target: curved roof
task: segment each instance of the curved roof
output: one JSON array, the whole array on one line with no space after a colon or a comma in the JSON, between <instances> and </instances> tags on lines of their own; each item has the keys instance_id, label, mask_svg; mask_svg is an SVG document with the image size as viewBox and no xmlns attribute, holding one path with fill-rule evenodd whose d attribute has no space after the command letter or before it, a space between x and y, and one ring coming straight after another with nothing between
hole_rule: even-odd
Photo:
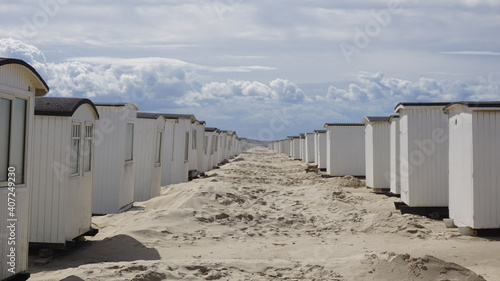
<instances>
[{"instance_id":1,"label":"curved roof","mask_svg":"<svg viewBox=\"0 0 500 281\"><path fill-rule=\"evenodd\" d=\"M328 132L325 130L315 130L314 133L319 133L319 134Z\"/></svg>"},{"instance_id":2,"label":"curved roof","mask_svg":"<svg viewBox=\"0 0 500 281\"><path fill-rule=\"evenodd\" d=\"M214 127L205 127L205 132L216 132L218 129Z\"/></svg>"},{"instance_id":3,"label":"curved roof","mask_svg":"<svg viewBox=\"0 0 500 281\"><path fill-rule=\"evenodd\" d=\"M7 58L0 58L0 66L6 65L13 64L19 65L24 67L31 72L36 79L38 85L35 91L35 96L42 96L46 95L49 91L49 87L37 71L30 65L24 61L19 59Z\"/></svg>"},{"instance_id":4,"label":"curved roof","mask_svg":"<svg viewBox=\"0 0 500 281\"><path fill-rule=\"evenodd\" d=\"M35 115L56 116L72 116L79 107L84 104L88 104L93 110L99 120L99 115L97 110L94 104L91 100L83 98L74 98L52 97L37 97L35 100Z\"/></svg>"}]
</instances>

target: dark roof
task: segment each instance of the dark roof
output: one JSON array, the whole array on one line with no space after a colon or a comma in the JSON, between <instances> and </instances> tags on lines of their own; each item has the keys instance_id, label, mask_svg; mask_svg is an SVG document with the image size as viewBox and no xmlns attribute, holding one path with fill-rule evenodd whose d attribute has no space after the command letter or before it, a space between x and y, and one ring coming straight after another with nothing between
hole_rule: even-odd
<instances>
[{"instance_id":1,"label":"dark roof","mask_svg":"<svg viewBox=\"0 0 500 281\"><path fill-rule=\"evenodd\" d=\"M178 114L162 113L163 116L167 119L190 119L194 118L195 120L195 116L191 114Z\"/></svg>"},{"instance_id":2,"label":"dark roof","mask_svg":"<svg viewBox=\"0 0 500 281\"><path fill-rule=\"evenodd\" d=\"M447 109L450 107L454 105L462 105L473 108L483 108L496 107L500 107L500 101L462 101L458 102L455 102L450 104L443 109Z\"/></svg>"},{"instance_id":3,"label":"dark roof","mask_svg":"<svg viewBox=\"0 0 500 281\"><path fill-rule=\"evenodd\" d=\"M400 116L396 114L397 115L391 115L389 121L390 122L394 119L399 119L400 117Z\"/></svg>"},{"instance_id":4,"label":"dark roof","mask_svg":"<svg viewBox=\"0 0 500 281\"><path fill-rule=\"evenodd\" d=\"M205 132L214 132L218 130L217 128L213 127L205 127Z\"/></svg>"},{"instance_id":5,"label":"dark roof","mask_svg":"<svg viewBox=\"0 0 500 281\"><path fill-rule=\"evenodd\" d=\"M299 136L289 136L286 138L293 139L298 139L301 137Z\"/></svg>"},{"instance_id":6,"label":"dark roof","mask_svg":"<svg viewBox=\"0 0 500 281\"><path fill-rule=\"evenodd\" d=\"M162 116L161 114L157 113L141 112L137 112L137 118L150 119L157 119L161 116Z\"/></svg>"},{"instance_id":7,"label":"dark roof","mask_svg":"<svg viewBox=\"0 0 500 281\"><path fill-rule=\"evenodd\" d=\"M44 80L36 70L29 64L24 61L19 59L9 58L1 58L0 56L0 66L5 65L12 64L16 64L21 65L25 67L31 71L38 79L43 85L45 89L46 90L44 94L45 94L49 91L49 87L48 86Z\"/></svg>"},{"instance_id":8,"label":"dark roof","mask_svg":"<svg viewBox=\"0 0 500 281\"><path fill-rule=\"evenodd\" d=\"M204 121L197 121L202 125L206 125L206 122Z\"/></svg>"},{"instance_id":9,"label":"dark roof","mask_svg":"<svg viewBox=\"0 0 500 281\"><path fill-rule=\"evenodd\" d=\"M390 116L367 116L363 118L367 120L370 122L389 122L390 118Z\"/></svg>"},{"instance_id":10,"label":"dark roof","mask_svg":"<svg viewBox=\"0 0 500 281\"><path fill-rule=\"evenodd\" d=\"M394 109L396 110L399 106L421 106L423 107L428 106L426 107L433 106L443 106L443 107L448 105L452 102L401 102L397 104Z\"/></svg>"},{"instance_id":11,"label":"dark roof","mask_svg":"<svg viewBox=\"0 0 500 281\"><path fill-rule=\"evenodd\" d=\"M313 132L318 133L325 133L328 131L324 130L316 130Z\"/></svg>"},{"instance_id":12,"label":"dark roof","mask_svg":"<svg viewBox=\"0 0 500 281\"><path fill-rule=\"evenodd\" d=\"M327 127L330 126L362 126L364 127L365 125L361 123L327 123L323 126Z\"/></svg>"},{"instance_id":13,"label":"dark roof","mask_svg":"<svg viewBox=\"0 0 500 281\"><path fill-rule=\"evenodd\" d=\"M52 97L36 97L35 100L35 115L56 116L72 116L74 113L81 105L86 104L90 105L95 112L98 119L99 117L98 111L94 104L91 100L83 98L74 98Z\"/></svg>"}]
</instances>

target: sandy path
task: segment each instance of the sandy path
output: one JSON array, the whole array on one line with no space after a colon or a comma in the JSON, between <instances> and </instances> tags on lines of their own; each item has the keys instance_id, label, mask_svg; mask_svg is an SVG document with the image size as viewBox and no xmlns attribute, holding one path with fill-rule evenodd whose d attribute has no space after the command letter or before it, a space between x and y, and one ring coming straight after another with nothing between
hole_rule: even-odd
<instances>
[{"instance_id":1,"label":"sandy path","mask_svg":"<svg viewBox=\"0 0 500 281\"><path fill-rule=\"evenodd\" d=\"M265 149L254 149L242 154L230 163L208 173L209 177L191 182L165 187L161 196L135 205L133 210L120 214L94 218L94 223L101 229L99 234L71 251L58 252L53 262L45 266L30 266L33 280L349 280L500 280L500 242L489 239L459 236L457 230L444 228L443 223L418 216L398 214L393 206L394 198L373 194L355 178L324 178L317 174L305 172L305 164Z\"/></svg>"}]
</instances>

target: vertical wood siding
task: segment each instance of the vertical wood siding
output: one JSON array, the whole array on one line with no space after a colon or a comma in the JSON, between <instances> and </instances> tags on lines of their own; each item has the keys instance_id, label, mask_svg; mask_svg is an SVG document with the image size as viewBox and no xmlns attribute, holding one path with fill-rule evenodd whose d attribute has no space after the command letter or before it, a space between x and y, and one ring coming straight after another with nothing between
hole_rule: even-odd
<instances>
[{"instance_id":1,"label":"vertical wood siding","mask_svg":"<svg viewBox=\"0 0 500 281\"><path fill-rule=\"evenodd\" d=\"M390 131L390 189L391 193L396 194L400 194L401 190L400 175L400 142L399 131L400 133L399 124L399 118L395 118L391 120Z\"/></svg>"},{"instance_id":2,"label":"vertical wood siding","mask_svg":"<svg viewBox=\"0 0 500 281\"><path fill-rule=\"evenodd\" d=\"M351 175L358 176L365 176L365 149L364 126L335 126L326 128L328 131L327 150L329 149L327 156L327 171L330 175L337 176Z\"/></svg>"},{"instance_id":3,"label":"vertical wood siding","mask_svg":"<svg viewBox=\"0 0 500 281\"><path fill-rule=\"evenodd\" d=\"M390 187L390 123L368 123L365 128L365 145L366 179L367 186L372 188L389 189Z\"/></svg>"},{"instance_id":4,"label":"vertical wood siding","mask_svg":"<svg viewBox=\"0 0 500 281\"><path fill-rule=\"evenodd\" d=\"M448 117L443 113L442 108L420 108L416 109L402 109L400 112L401 120L400 118L401 140L400 146L401 156L401 198L403 202L412 207L439 206L448 206Z\"/></svg>"}]
</instances>

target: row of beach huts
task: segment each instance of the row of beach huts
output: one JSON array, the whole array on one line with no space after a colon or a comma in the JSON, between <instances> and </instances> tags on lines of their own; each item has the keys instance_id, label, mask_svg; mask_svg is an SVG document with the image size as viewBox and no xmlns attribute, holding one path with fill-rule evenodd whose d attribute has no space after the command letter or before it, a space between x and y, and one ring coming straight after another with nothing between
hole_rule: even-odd
<instances>
[{"instance_id":1,"label":"row of beach huts","mask_svg":"<svg viewBox=\"0 0 500 281\"><path fill-rule=\"evenodd\" d=\"M91 215L116 213L129 209L135 201L144 201L159 195L162 186L184 182L214 168L247 149L249 142L243 138L238 138L236 132L207 127L204 121L197 120L194 115L138 112L138 108L132 103L93 103L90 99L76 98L54 98L44 97L50 88L33 67L21 60L0 58L0 273L0 280L30 276L27 272L29 247L65 247L67 243L85 235L95 234L97 230L91 227Z\"/></svg>"},{"instance_id":2,"label":"row of beach huts","mask_svg":"<svg viewBox=\"0 0 500 281\"><path fill-rule=\"evenodd\" d=\"M437 102L423 103L403 102L396 105L394 114L387 116L367 116L359 123L328 123L324 125L325 129L269 143L269 149L286 154L294 159L313 164L333 176L343 176L348 175L366 177L366 186L378 192L400 197L402 204L396 204L401 211L426 215L438 215L444 218L448 226L457 226L462 234L474 235L483 233L487 235L500 229L500 101L484 101L480 102Z\"/></svg>"}]
</instances>

